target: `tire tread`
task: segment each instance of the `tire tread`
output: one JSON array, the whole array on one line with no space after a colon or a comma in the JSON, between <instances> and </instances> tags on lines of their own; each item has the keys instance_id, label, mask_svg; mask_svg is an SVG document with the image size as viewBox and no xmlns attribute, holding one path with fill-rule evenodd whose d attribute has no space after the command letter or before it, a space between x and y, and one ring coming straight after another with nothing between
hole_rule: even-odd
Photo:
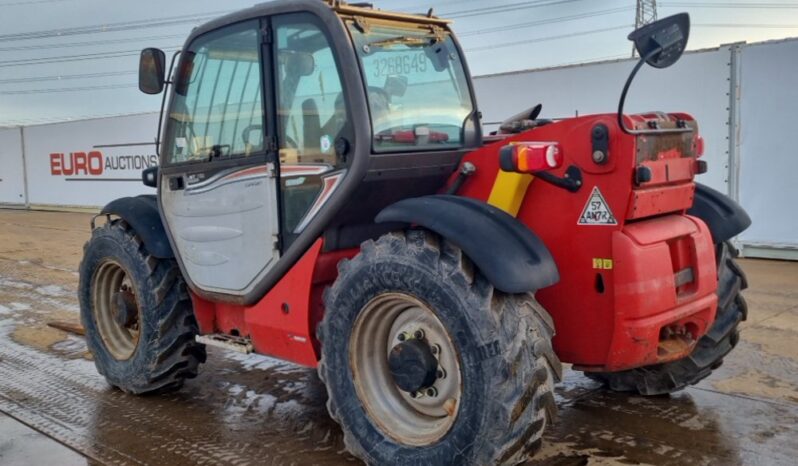
<instances>
[{"instance_id":1,"label":"tire tread","mask_svg":"<svg viewBox=\"0 0 798 466\"><path fill-rule=\"evenodd\" d=\"M377 240L363 243L360 253L349 261L339 263L339 278L324 294L325 307L329 309L347 281L347 276L362 268L367 268L385 258L406 263L411 261L418 266L437 273L462 289L462 293L471 295L485 304L481 309L489 309L489 317L495 320L501 347L505 349L500 363L507 373L493 388L489 398L490 427L480 434L480 443L473 448L467 464L479 465L498 464L517 464L526 460L540 448L543 431L554 419L557 409L553 392L554 382L562 377L562 365L553 350L550 341L554 334L553 320L535 299L533 294L506 295L497 291L473 266L466 256L454 244L427 231L419 229L386 234ZM333 371L337 369L329 366L324 338L331 334L331 325L337 317L335 312L326 312L318 330L318 335L322 348L318 371L321 380L328 388L327 408L332 419L341 425L344 435L344 442L350 453L373 465L371 452L358 442L357 435L343 421L338 404L329 386Z\"/></svg>"}]
</instances>

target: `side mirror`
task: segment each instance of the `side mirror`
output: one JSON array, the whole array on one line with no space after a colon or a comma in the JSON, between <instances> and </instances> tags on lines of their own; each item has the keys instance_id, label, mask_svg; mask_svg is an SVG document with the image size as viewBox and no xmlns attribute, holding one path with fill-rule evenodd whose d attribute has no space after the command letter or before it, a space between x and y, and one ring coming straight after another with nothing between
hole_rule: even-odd
<instances>
[{"instance_id":1,"label":"side mirror","mask_svg":"<svg viewBox=\"0 0 798 466\"><path fill-rule=\"evenodd\" d=\"M629 34L628 39L634 42L635 47L640 57L644 59L651 66L655 68L667 68L679 60L685 50L689 36L690 28L690 19L688 13L681 13L667 17L644 26Z\"/></svg>"},{"instance_id":2,"label":"side mirror","mask_svg":"<svg viewBox=\"0 0 798 466\"><path fill-rule=\"evenodd\" d=\"M690 28L690 21L688 13L680 13L651 23L636 30L629 34L628 39L634 42L636 50L640 54L640 59L631 72L623 88L619 102L617 116L617 121L620 128L625 134L643 134L672 132L676 133L693 131L691 128L655 129L630 129L625 126L623 119L623 109L628 91L634 78L643 65L647 63L655 68L665 68L674 64L682 55L686 47Z\"/></svg>"},{"instance_id":3,"label":"side mirror","mask_svg":"<svg viewBox=\"0 0 798 466\"><path fill-rule=\"evenodd\" d=\"M391 75L386 78L386 81L383 87L384 91L391 96L400 97L404 96L408 86L408 80L406 76L400 75L395 76Z\"/></svg>"},{"instance_id":4,"label":"side mirror","mask_svg":"<svg viewBox=\"0 0 798 466\"><path fill-rule=\"evenodd\" d=\"M162 50L155 48L147 48L142 50L140 57L139 70L139 89L144 93L152 95L162 93L165 83L165 54Z\"/></svg>"},{"instance_id":5,"label":"side mirror","mask_svg":"<svg viewBox=\"0 0 798 466\"><path fill-rule=\"evenodd\" d=\"M315 70L315 61L313 55L309 53L297 51L282 51L279 58L285 67L288 73L304 77L307 76L312 75Z\"/></svg>"},{"instance_id":6,"label":"side mirror","mask_svg":"<svg viewBox=\"0 0 798 466\"><path fill-rule=\"evenodd\" d=\"M157 184L159 171L159 167L157 166L147 168L142 171L142 183L146 186L150 187L157 188Z\"/></svg>"}]
</instances>

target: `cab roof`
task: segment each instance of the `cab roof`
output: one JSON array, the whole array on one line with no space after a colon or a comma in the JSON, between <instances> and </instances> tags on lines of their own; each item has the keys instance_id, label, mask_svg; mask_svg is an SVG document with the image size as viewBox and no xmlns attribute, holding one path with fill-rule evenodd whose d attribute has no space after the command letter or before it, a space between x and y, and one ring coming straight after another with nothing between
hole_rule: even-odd
<instances>
[{"instance_id":1,"label":"cab roof","mask_svg":"<svg viewBox=\"0 0 798 466\"><path fill-rule=\"evenodd\" d=\"M342 16L359 16L404 21L416 22L430 24L445 25L451 23L451 20L444 19L431 15L432 10L430 8L430 15L425 15L386 11L374 8L371 4L365 4L361 3L349 4L342 1L330 0L320 0L330 5L332 9Z\"/></svg>"},{"instance_id":2,"label":"cab roof","mask_svg":"<svg viewBox=\"0 0 798 466\"><path fill-rule=\"evenodd\" d=\"M277 0L262 3L216 18L195 28L185 42L188 43L198 36L230 24L271 15L292 13L305 11L318 15L324 20L338 17L343 19L361 17L422 24L429 24L445 28L451 21L430 15L414 14L385 11L375 8L369 4L361 3L350 4L340 0Z\"/></svg>"}]
</instances>

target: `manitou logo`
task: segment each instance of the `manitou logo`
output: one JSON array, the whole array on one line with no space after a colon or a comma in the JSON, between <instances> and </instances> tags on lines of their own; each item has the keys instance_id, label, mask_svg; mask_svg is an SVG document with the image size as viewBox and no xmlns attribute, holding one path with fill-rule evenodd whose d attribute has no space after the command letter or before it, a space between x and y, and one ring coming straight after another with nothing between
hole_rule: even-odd
<instances>
[{"instance_id":1,"label":"manitou logo","mask_svg":"<svg viewBox=\"0 0 798 466\"><path fill-rule=\"evenodd\" d=\"M78 175L93 176L99 176L110 171L142 170L149 167L157 165L158 160L156 155L123 155L105 156L97 150L86 152L54 153L49 154L51 175L56 176L74 176Z\"/></svg>"}]
</instances>

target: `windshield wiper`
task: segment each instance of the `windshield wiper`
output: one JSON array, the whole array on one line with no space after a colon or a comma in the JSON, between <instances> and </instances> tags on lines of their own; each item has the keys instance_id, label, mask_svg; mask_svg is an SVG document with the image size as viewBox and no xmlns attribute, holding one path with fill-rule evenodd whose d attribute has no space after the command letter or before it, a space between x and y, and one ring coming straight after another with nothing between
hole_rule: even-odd
<instances>
[{"instance_id":1,"label":"windshield wiper","mask_svg":"<svg viewBox=\"0 0 798 466\"><path fill-rule=\"evenodd\" d=\"M367 44L370 47L388 47L394 45L421 46L428 46L436 43L437 39L433 37L402 36L401 36L372 41Z\"/></svg>"}]
</instances>

